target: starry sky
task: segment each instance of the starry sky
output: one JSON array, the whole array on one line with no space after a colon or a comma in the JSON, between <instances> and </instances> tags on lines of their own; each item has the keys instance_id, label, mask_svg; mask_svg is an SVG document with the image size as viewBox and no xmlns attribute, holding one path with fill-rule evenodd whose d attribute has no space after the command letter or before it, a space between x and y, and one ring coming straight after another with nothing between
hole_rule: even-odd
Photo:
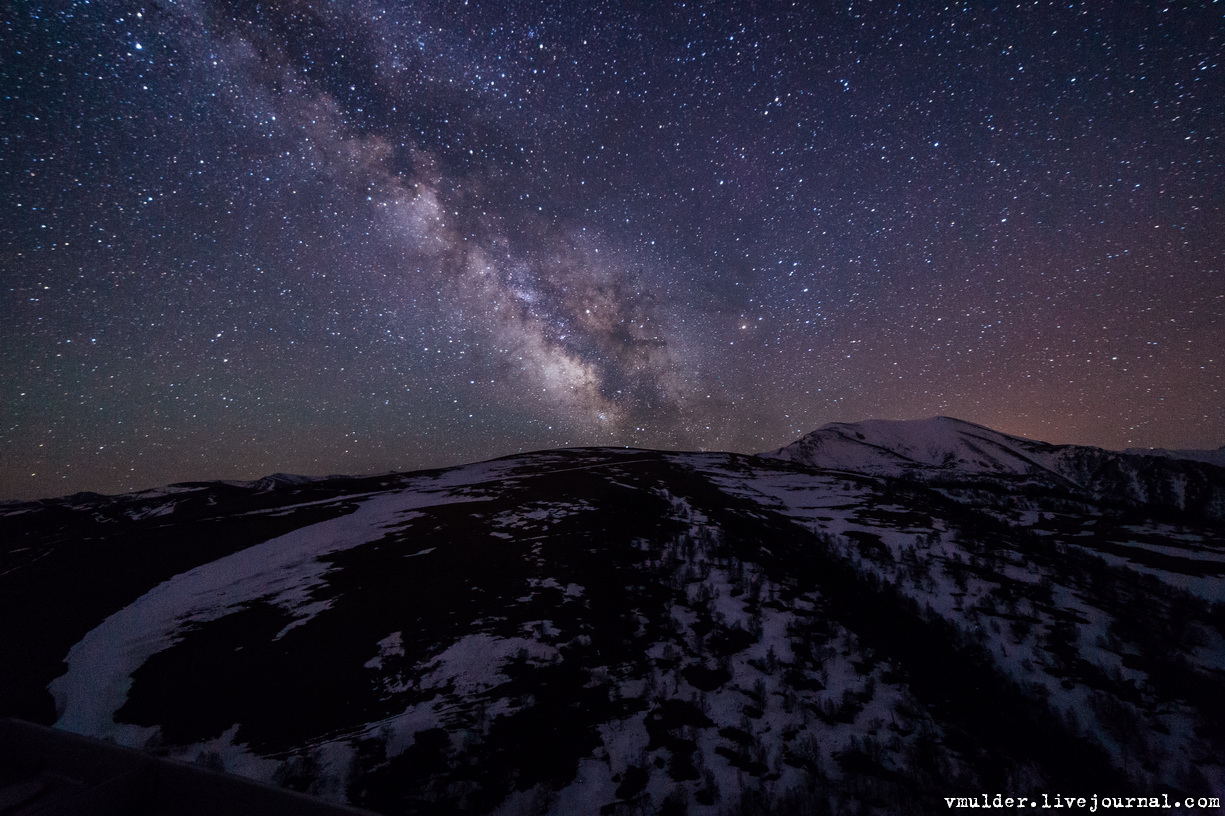
<instances>
[{"instance_id":1,"label":"starry sky","mask_svg":"<svg viewBox=\"0 0 1225 816\"><path fill-rule=\"evenodd\" d=\"M146 2L19 2L3 17L0 62L0 499L133 490L183 479L253 478L270 472L365 473L453 464L538 448L594 444L752 452L777 447L829 421L950 415L1046 441L1120 446L1215 447L1225 442L1225 164L1225 2L751 2L164 0Z\"/></svg>"}]
</instances>

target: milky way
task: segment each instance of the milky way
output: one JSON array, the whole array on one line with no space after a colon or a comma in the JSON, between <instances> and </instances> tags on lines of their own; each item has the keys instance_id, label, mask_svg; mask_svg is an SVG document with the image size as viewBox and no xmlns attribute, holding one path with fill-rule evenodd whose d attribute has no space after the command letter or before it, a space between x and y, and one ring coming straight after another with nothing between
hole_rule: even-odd
<instances>
[{"instance_id":1,"label":"milky way","mask_svg":"<svg viewBox=\"0 0 1225 816\"><path fill-rule=\"evenodd\" d=\"M0 498L120 491L183 479L248 478L274 471L359 473L445 465L537 448L586 444L753 451L776 447L828 421L951 415L1049 441L1119 446L1215 447L1225 441L1225 330L1223 4L875 3L166 2L22 4L4 21L3 94Z\"/></svg>"}]
</instances>

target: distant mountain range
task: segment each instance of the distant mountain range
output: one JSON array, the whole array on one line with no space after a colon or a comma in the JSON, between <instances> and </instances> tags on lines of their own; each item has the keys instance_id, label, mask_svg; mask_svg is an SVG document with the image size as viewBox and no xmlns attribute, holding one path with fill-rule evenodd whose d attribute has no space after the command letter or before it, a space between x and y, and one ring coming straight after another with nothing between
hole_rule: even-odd
<instances>
[{"instance_id":1,"label":"distant mountain range","mask_svg":"<svg viewBox=\"0 0 1225 816\"><path fill-rule=\"evenodd\" d=\"M545 451L441 470L367 477L270 477L253 482L200 482L108 498L91 494L0 506L0 711L389 814L597 814L922 813L947 809L944 796L1054 793L1220 797L1225 786L1225 469L1189 452L1117 452L1025 440L957 419L830 424L777 451L754 456L597 448Z\"/></svg>"},{"instance_id":2,"label":"distant mountain range","mask_svg":"<svg viewBox=\"0 0 1225 816\"><path fill-rule=\"evenodd\" d=\"M1122 451L1128 454L1148 456L1154 456L1202 462L1220 467L1225 467L1225 446L1214 449L1176 449L1172 450L1153 448L1129 448Z\"/></svg>"},{"instance_id":3,"label":"distant mountain range","mask_svg":"<svg viewBox=\"0 0 1225 816\"><path fill-rule=\"evenodd\" d=\"M1081 445L1054 445L1005 434L985 427L946 416L908 421L871 420L857 423L831 423L787 446L761 456L785 459L811 466L932 483L989 479L1001 484L1043 486L1095 501L1225 519L1225 492L1217 469L1225 464L1225 447L1214 451L1135 449L1119 452Z\"/></svg>"}]
</instances>

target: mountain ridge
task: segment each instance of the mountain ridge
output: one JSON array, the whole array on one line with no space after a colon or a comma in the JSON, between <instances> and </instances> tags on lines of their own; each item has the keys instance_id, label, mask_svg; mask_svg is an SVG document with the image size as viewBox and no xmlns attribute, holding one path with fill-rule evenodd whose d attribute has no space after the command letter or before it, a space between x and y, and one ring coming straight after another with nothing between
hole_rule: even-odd
<instances>
[{"instance_id":1,"label":"mountain ridge","mask_svg":"<svg viewBox=\"0 0 1225 816\"><path fill-rule=\"evenodd\" d=\"M1117 450L1075 443L1056 444L995 430L988 426L949 416L939 415L928 418L901 420L872 419L849 422L830 422L778 448L748 455L789 460L817 467L825 467L879 475L899 475L897 469L890 470L882 465L892 462L902 468L925 467L954 468L957 444L949 444L950 430L960 430L961 439L978 438L995 447L1012 447L1011 456L1033 467L1044 467L1019 452L1027 449L1047 453L1071 450L1094 451L1103 454L1198 462L1216 467L1225 467L1225 445L1212 449L1129 448ZM317 476L277 472L247 480L231 479L189 480L114 494L91 491L33 499L0 500L0 512L38 504L85 504L162 498L166 494L222 488L253 488L270 491L309 483L388 478L417 471L388 471L374 474L333 474ZM856 433L859 449L875 448L881 455L880 462L861 455L842 462L828 454L816 454L813 449L829 443L832 436L849 442ZM933 445L945 444L941 461L925 461L909 456L890 443L890 438L912 448L923 441ZM576 446L508 454L488 461L558 450L578 450L595 449L604 446ZM645 450L626 446L608 446L608 450ZM445 470L473 463L432 468L428 470ZM997 467L995 472L1009 472L1007 467ZM904 429L913 430L908 441ZM880 439L882 429L892 430ZM873 434L878 441L866 441ZM1064 475L1052 470L1054 477Z\"/></svg>"},{"instance_id":2,"label":"mountain ridge","mask_svg":"<svg viewBox=\"0 0 1225 816\"><path fill-rule=\"evenodd\" d=\"M840 427L841 455L866 454L882 472L837 470L780 457L607 448L545 450L438 470L318 480L204 484L121 500L38 503L0 516L0 692L0 715L14 715L388 814L649 813L737 816L771 813L928 813L943 796L998 790L1225 793L1225 532L1193 501L1181 512L1153 490L1136 490L1125 500L1069 487L1027 463L1056 447L947 422L942 432L901 438L885 424ZM1148 457L1102 458L1099 481L1125 476L1143 485L1177 473L1203 495L1225 484L1220 469Z\"/></svg>"},{"instance_id":3,"label":"mountain ridge","mask_svg":"<svg viewBox=\"0 0 1225 816\"><path fill-rule=\"evenodd\" d=\"M759 456L788 460L809 466L921 481L969 478L1021 481L1054 489L1063 486L1096 500L1112 500L1133 506L1156 505L1173 512L1194 512L1225 519L1225 492L1219 488L1221 476L1215 463L1151 451L1141 454L1082 445L1055 445L999 432L981 425L946 416L920 420L870 420L854 423L830 423L792 443Z\"/></svg>"}]
</instances>

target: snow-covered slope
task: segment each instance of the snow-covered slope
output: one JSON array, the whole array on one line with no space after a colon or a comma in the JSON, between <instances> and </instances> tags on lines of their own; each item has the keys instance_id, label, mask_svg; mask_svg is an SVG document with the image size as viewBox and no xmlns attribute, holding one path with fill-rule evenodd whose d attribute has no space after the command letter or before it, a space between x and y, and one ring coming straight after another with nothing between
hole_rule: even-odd
<instances>
[{"instance_id":1,"label":"snow-covered slope","mask_svg":"<svg viewBox=\"0 0 1225 816\"><path fill-rule=\"evenodd\" d=\"M825 447L841 456L837 470L775 458L615 449L545 451L444 470L366 478L184 486L124 500L85 496L13 507L0 521L0 710L183 760L228 770L391 814L601 814L930 813L945 797L991 791L1144 794L1158 790L1201 796L1225 794L1225 616L1225 537L1218 522L1134 502L1124 512L1109 501L1048 489L1027 468L1059 449L946 419L917 430L899 422L842 426ZM919 472L955 472L956 479L908 478Z\"/></svg>"},{"instance_id":2,"label":"snow-covered slope","mask_svg":"<svg viewBox=\"0 0 1225 816\"><path fill-rule=\"evenodd\" d=\"M1059 449L1054 446L1001 433L979 425L948 417L935 417L921 420L870 420L853 423L831 423L780 449L760 455L785 459L815 466L881 475L900 476L911 470L936 468L976 474L980 473L1026 475L1046 468Z\"/></svg>"},{"instance_id":3,"label":"snow-covered slope","mask_svg":"<svg viewBox=\"0 0 1225 816\"><path fill-rule=\"evenodd\" d=\"M1193 461L1194 457L1143 455L1075 445L1054 445L1010 435L948 416L901 421L881 420L828 424L791 444L761 455L817 467L936 483L1004 482L1016 489L1063 491L1072 497L1137 506L1151 505L1225 520L1225 492L1221 475L1207 460Z\"/></svg>"}]
</instances>

